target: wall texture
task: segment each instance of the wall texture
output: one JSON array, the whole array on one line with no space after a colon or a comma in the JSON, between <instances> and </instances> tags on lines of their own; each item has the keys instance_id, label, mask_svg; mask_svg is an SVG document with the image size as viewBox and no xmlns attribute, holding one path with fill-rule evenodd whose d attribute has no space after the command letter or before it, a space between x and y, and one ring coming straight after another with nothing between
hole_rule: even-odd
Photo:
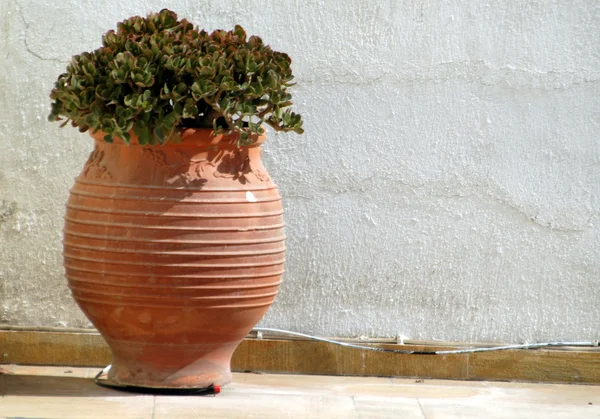
<instances>
[{"instance_id":1,"label":"wall texture","mask_svg":"<svg viewBox=\"0 0 600 419\"><path fill-rule=\"evenodd\" d=\"M139 1L101 0L1 0L0 7L0 324L81 327L90 326L70 298L61 267L61 228L67 192L91 148L91 140L74 130L47 123L50 89L71 55L98 47L101 34L126 17L170 7L206 29L231 28L236 22L294 58L296 106L306 119L305 136L270 134L264 161L281 188L287 211L289 250L285 285L262 325L325 335L362 336L404 336L414 339L517 342L556 339L598 339L600 327L600 3L594 0L522 0L445 2L441 0L301 0Z\"/></svg>"}]
</instances>

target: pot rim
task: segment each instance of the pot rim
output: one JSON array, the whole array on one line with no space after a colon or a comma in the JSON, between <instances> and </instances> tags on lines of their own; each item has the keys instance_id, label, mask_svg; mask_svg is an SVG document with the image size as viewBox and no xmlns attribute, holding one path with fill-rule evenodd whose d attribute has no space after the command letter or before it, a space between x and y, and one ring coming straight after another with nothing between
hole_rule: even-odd
<instances>
[{"instance_id":1,"label":"pot rim","mask_svg":"<svg viewBox=\"0 0 600 419\"><path fill-rule=\"evenodd\" d=\"M130 132L131 136L130 146L152 147L179 146L205 146L209 147L213 146L241 148L250 148L259 147L266 141L266 133L261 135L250 135L255 140L251 145L239 147L237 145L239 133L223 134L214 135L214 130L211 128L184 128L178 130L181 137L181 143L173 143L168 141L162 145L158 144L152 145L148 144L144 145L139 144L137 135L132 131ZM95 133L89 131L89 135L98 143L109 144L104 141L105 132L99 130ZM124 145L123 141L120 137L116 136L113 144Z\"/></svg>"}]
</instances>

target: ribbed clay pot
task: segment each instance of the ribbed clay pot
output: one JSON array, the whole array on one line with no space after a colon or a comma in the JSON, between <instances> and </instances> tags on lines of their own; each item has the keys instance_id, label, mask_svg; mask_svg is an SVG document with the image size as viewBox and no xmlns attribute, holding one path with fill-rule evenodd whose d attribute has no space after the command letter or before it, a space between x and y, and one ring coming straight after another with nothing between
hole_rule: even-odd
<instances>
[{"instance_id":1,"label":"ribbed clay pot","mask_svg":"<svg viewBox=\"0 0 600 419\"><path fill-rule=\"evenodd\" d=\"M278 191L261 163L260 150L261 137L254 146L238 149L235 136L212 136L211 130L184 130L181 144L168 144L164 146L141 146L134 140L129 147L116 138L113 144L104 143L101 132L95 135L95 147L73 187L68 201L64 234L64 262L69 285L77 303L110 346L114 358L107 378L115 384L167 388L202 387L231 382L230 361L233 351L272 304L280 284L284 261L283 212Z\"/></svg>"}]
</instances>

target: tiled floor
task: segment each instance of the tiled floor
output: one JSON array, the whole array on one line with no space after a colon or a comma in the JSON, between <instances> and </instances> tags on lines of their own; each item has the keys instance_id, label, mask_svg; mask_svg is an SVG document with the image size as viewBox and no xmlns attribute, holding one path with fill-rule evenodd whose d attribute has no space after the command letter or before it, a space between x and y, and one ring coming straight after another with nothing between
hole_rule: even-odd
<instances>
[{"instance_id":1,"label":"tiled floor","mask_svg":"<svg viewBox=\"0 0 600 419\"><path fill-rule=\"evenodd\" d=\"M235 374L233 383L216 396L147 396L120 392L96 386L91 379L100 369L43 367L0 365L0 418L170 418L378 418L426 419L449 418L511 418L577 419L600 418L600 386L555 385L375 378L308 376L256 374Z\"/></svg>"}]
</instances>

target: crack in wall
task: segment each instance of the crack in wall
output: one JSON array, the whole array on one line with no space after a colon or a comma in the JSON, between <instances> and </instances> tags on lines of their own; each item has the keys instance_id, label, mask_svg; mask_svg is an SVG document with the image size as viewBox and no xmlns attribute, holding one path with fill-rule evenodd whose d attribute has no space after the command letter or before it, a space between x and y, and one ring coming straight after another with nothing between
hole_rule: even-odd
<instances>
[{"instance_id":1,"label":"crack in wall","mask_svg":"<svg viewBox=\"0 0 600 419\"><path fill-rule=\"evenodd\" d=\"M44 57L40 54L32 50L27 41L28 37L28 32L32 23L28 23L23 14L22 8L20 4L16 0L12 0L12 2L16 7L17 12L23 23L25 27L25 31L23 35L23 43L26 51L38 59L42 61L53 62L64 64L68 62L55 57ZM49 32L51 32L55 26L54 24Z\"/></svg>"},{"instance_id":2,"label":"crack in wall","mask_svg":"<svg viewBox=\"0 0 600 419\"><path fill-rule=\"evenodd\" d=\"M452 198L467 199L475 197L482 201L487 203L494 202L498 203L525 218L532 223L551 231L567 233L580 233L588 231L594 218L600 215L600 211L592 211L585 221L578 226L567 227L558 225L552 221L544 222L538 219L538 215L529 213L524 209L520 207L516 204L493 194L490 190L482 189L481 192L474 191L463 193L459 192L446 194L442 193L437 193L430 188L427 183L423 183L417 184L395 179L394 183L410 188L414 192L418 190L425 192L428 196L438 198ZM329 193L329 196L338 196L355 193L362 193L369 188L365 186L356 188L348 188L341 190L329 190L321 189L321 191ZM285 194L284 199L293 199L314 200L320 197L316 195L311 196L298 194ZM368 177L359 182L362 186L374 177ZM471 187L478 187L476 184Z\"/></svg>"},{"instance_id":3,"label":"crack in wall","mask_svg":"<svg viewBox=\"0 0 600 419\"><path fill-rule=\"evenodd\" d=\"M558 71L554 70L544 71L517 67L510 65L495 68L484 59L475 60L440 62L427 67L423 66L411 65L392 71L385 71L378 75L369 77L365 75L345 73L337 75L315 70L307 71L306 74L320 74L319 78L302 77L302 74L296 77L298 84L337 85L351 85L362 86L375 85L382 83L393 85L434 82L439 83L451 80L461 79L471 83L477 83L487 86L499 85L510 88L517 89L527 88L549 90L564 90L584 84L594 84L600 82L600 72L581 69L566 71Z\"/></svg>"}]
</instances>

